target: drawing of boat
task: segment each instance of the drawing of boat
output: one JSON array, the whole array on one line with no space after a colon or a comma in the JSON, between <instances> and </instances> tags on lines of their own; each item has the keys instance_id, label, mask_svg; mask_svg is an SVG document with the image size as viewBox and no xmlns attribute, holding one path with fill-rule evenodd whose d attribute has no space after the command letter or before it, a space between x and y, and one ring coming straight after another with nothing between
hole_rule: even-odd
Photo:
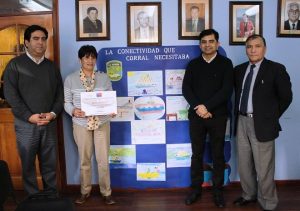
<instances>
[{"instance_id":1,"label":"drawing of boat","mask_svg":"<svg viewBox=\"0 0 300 211\"><path fill-rule=\"evenodd\" d=\"M121 163L121 159L117 156L112 156L110 161L112 161L110 162L116 164Z\"/></svg>"},{"instance_id":2,"label":"drawing of boat","mask_svg":"<svg viewBox=\"0 0 300 211\"><path fill-rule=\"evenodd\" d=\"M159 173L157 172L146 172L142 173L139 173L138 176L143 179L154 179L159 177Z\"/></svg>"},{"instance_id":3,"label":"drawing of boat","mask_svg":"<svg viewBox=\"0 0 300 211\"><path fill-rule=\"evenodd\" d=\"M143 74L137 82L135 86L138 88L142 88L153 87L155 86L155 83L153 83L150 75L148 74L144 74L144 76Z\"/></svg>"}]
</instances>

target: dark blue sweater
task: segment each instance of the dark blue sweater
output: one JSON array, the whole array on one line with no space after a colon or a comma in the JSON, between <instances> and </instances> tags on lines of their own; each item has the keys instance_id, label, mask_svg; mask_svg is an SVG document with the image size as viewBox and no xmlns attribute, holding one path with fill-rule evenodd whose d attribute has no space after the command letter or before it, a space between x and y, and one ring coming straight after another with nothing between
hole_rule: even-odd
<instances>
[{"instance_id":1,"label":"dark blue sweater","mask_svg":"<svg viewBox=\"0 0 300 211\"><path fill-rule=\"evenodd\" d=\"M37 64L33 61L25 54L23 55L13 58L6 67L4 74L4 92L5 98L12 108L13 115L18 118L27 121L32 114L41 113L54 112L59 115L63 108L63 84L59 70L56 68L53 62L45 58L40 64Z\"/></svg>"}]
</instances>

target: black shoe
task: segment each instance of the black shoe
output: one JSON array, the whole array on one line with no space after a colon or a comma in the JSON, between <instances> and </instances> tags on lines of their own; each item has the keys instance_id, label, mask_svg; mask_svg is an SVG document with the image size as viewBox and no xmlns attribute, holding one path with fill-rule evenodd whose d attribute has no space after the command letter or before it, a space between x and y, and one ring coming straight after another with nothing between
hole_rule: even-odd
<instances>
[{"instance_id":1,"label":"black shoe","mask_svg":"<svg viewBox=\"0 0 300 211\"><path fill-rule=\"evenodd\" d=\"M192 190L188 195L185 200L185 204L187 205L191 205L192 203L196 202L198 198L201 198L201 191L199 190Z\"/></svg>"},{"instance_id":2,"label":"black shoe","mask_svg":"<svg viewBox=\"0 0 300 211\"><path fill-rule=\"evenodd\" d=\"M225 207L225 203L223 195L223 193L221 192L217 193L215 193L213 197L214 202L216 206L220 208L224 208Z\"/></svg>"},{"instance_id":3,"label":"black shoe","mask_svg":"<svg viewBox=\"0 0 300 211\"><path fill-rule=\"evenodd\" d=\"M242 197L240 197L233 202L235 205L241 206L244 206L250 203L253 203L257 201L256 199L247 200Z\"/></svg>"},{"instance_id":4,"label":"black shoe","mask_svg":"<svg viewBox=\"0 0 300 211\"><path fill-rule=\"evenodd\" d=\"M81 195L77 200L76 198L75 204L81 204L85 203L90 196L90 193L86 193L88 194L81 194Z\"/></svg>"},{"instance_id":5,"label":"black shoe","mask_svg":"<svg viewBox=\"0 0 300 211\"><path fill-rule=\"evenodd\" d=\"M110 194L109 196L105 196L103 197L105 204L110 205L112 205L116 203Z\"/></svg>"}]
</instances>

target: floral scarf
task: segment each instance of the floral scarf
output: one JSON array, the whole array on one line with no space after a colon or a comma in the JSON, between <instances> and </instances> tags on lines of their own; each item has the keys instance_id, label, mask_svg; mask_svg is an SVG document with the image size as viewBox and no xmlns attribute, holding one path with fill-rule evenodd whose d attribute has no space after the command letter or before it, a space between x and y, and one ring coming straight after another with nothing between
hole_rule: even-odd
<instances>
[{"instance_id":1,"label":"floral scarf","mask_svg":"<svg viewBox=\"0 0 300 211\"><path fill-rule=\"evenodd\" d=\"M90 92L94 90L95 84L95 71L93 71L90 82L84 73L82 69L80 71L80 79L82 83L86 90L86 92ZM100 120L98 116L88 116L87 119L87 129L90 130L94 130L98 128L99 128L100 124Z\"/></svg>"}]
</instances>

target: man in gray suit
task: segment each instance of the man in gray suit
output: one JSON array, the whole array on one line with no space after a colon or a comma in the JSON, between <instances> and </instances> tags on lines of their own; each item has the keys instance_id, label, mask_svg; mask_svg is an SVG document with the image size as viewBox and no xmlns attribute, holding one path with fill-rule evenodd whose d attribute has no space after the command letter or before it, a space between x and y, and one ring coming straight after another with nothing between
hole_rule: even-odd
<instances>
[{"instance_id":1,"label":"man in gray suit","mask_svg":"<svg viewBox=\"0 0 300 211\"><path fill-rule=\"evenodd\" d=\"M292 101L292 94L290 78L284 66L283 65L264 58L266 51L266 43L264 38L260 35L250 35L246 41L246 54L250 60L235 67L235 92L236 96L235 105L235 110L237 126L236 133L238 156L240 180L242 188L242 196L233 202L237 205L242 206L258 201L263 210L273 210L277 207L278 201L276 186L274 179L275 163L275 145L274 141L279 135L280 128L279 119L288 107Z\"/></svg>"}]
</instances>

